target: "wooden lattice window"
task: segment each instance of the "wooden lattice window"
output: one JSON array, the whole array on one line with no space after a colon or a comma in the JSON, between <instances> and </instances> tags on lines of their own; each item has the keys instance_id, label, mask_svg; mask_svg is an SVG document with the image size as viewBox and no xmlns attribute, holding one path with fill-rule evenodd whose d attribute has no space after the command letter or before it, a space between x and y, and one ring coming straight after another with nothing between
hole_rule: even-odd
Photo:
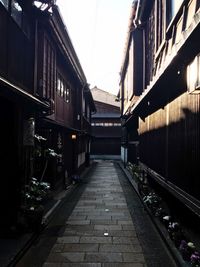
<instances>
[{"instance_id":1,"label":"wooden lattice window","mask_svg":"<svg viewBox=\"0 0 200 267\"><path fill-rule=\"evenodd\" d=\"M60 73L57 73L57 94L61 97L68 103L70 102L71 94L71 89L70 85L66 81Z\"/></svg>"},{"instance_id":2,"label":"wooden lattice window","mask_svg":"<svg viewBox=\"0 0 200 267\"><path fill-rule=\"evenodd\" d=\"M55 78L56 60L55 52L49 40L45 37L44 42L44 56L43 75L43 97L50 99L54 99Z\"/></svg>"}]
</instances>

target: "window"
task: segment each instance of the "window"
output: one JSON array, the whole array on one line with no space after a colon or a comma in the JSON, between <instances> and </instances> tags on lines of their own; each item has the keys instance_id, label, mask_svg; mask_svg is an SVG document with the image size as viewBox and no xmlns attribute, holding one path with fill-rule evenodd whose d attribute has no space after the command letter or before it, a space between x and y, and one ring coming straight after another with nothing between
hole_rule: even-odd
<instances>
[{"instance_id":1,"label":"window","mask_svg":"<svg viewBox=\"0 0 200 267\"><path fill-rule=\"evenodd\" d=\"M171 7L172 17L176 14L183 1L184 0L171 0Z\"/></svg>"},{"instance_id":2,"label":"window","mask_svg":"<svg viewBox=\"0 0 200 267\"><path fill-rule=\"evenodd\" d=\"M157 0L156 3L156 17L155 21L156 31L156 49L157 51L162 42L165 36L165 26L166 28L165 21L165 16L164 5L163 0Z\"/></svg>"},{"instance_id":3,"label":"window","mask_svg":"<svg viewBox=\"0 0 200 267\"><path fill-rule=\"evenodd\" d=\"M70 101L70 89L69 84L67 88L66 86L65 93L65 100L68 104Z\"/></svg>"},{"instance_id":4,"label":"window","mask_svg":"<svg viewBox=\"0 0 200 267\"><path fill-rule=\"evenodd\" d=\"M187 12L186 28L188 28L190 24L191 24L193 19L194 19L194 15L196 11L196 1L190 1L188 5Z\"/></svg>"},{"instance_id":5,"label":"window","mask_svg":"<svg viewBox=\"0 0 200 267\"><path fill-rule=\"evenodd\" d=\"M14 0L12 0L11 7L11 15L12 17L21 28L22 25L22 8L18 1Z\"/></svg>"},{"instance_id":6,"label":"window","mask_svg":"<svg viewBox=\"0 0 200 267\"><path fill-rule=\"evenodd\" d=\"M121 126L121 123L117 123L107 122L104 122L100 123L92 123L92 126L99 126L110 127L117 126Z\"/></svg>"},{"instance_id":7,"label":"window","mask_svg":"<svg viewBox=\"0 0 200 267\"><path fill-rule=\"evenodd\" d=\"M60 82L61 84L60 76L58 74L57 83L57 94L60 95Z\"/></svg>"},{"instance_id":8,"label":"window","mask_svg":"<svg viewBox=\"0 0 200 267\"><path fill-rule=\"evenodd\" d=\"M63 93L64 89L63 86L64 88L63 81L63 80L60 74L57 74L57 94L62 97L63 97Z\"/></svg>"},{"instance_id":9,"label":"window","mask_svg":"<svg viewBox=\"0 0 200 267\"><path fill-rule=\"evenodd\" d=\"M8 0L0 0L0 4L1 2L8 10Z\"/></svg>"},{"instance_id":10,"label":"window","mask_svg":"<svg viewBox=\"0 0 200 267\"><path fill-rule=\"evenodd\" d=\"M44 52L43 73L43 97L47 98L48 99L54 99L54 94L56 77L55 73L56 65L56 55L52 44L49 39L45 35L44 42Z\"/></svg>"},{"instance_id":11,"label":"window","mask_svg":"<svg viewBox=\"0 0 200 267\"><path fill-rule=\"evenodd\" d=\"M188 92L191 93L200 93L200 54L196 56L192 62L188 65L187 70L187 84Z\"/></svg>"},{"instance_id":12,"label":"window","mask_svg":"<svg viewBox=\"0 0 200 267\"><path fill-rule=\"evenodd\" d=\"M58 73L57 76L57 94L61 97L68 103L70 102L70 85L68 84L67 83L61 75L61 74Z\"/></svg>"},{"instance_id":13,"label":"window","mask_svg":"<svg viewBox=\"0 0 200 267\"><path fill-rule=\"evenodd\" d=\"M61 78L60 83L60 96L63 97L64 95L64 82Z\"/></svg>"},{"instance_id":14,"label":"window","mask_svg":"<svg viewBox=\"0 0 200 267\"><path fill-rule=\"evenodd\" d=\"M171 1L166 1L167 7L167 26L173 18L175 16L183 1L184 0L169 0Z\"/></svg>"}]
</instances>

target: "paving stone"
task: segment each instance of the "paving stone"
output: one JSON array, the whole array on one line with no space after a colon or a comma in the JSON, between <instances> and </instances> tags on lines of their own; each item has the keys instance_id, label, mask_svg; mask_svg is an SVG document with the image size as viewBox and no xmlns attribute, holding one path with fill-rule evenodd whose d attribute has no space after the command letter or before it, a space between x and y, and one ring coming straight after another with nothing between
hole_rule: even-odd
<instances>
[{"instance_id":1,"label":"paving stone","mask_svg":"<svg viewBox=\"0 0 200 267\"><path fill-rule=\"evenodd\" d=\"M62 267L61 264L62 263L49 263L47 262L43 264L42 267Z\"/></svg>"},{"instance_id":2,"label":"paving stone","mask_svg":"<svg viewBox=\"0 0 200 267\"><path fill-rule=\"evenodd\" d=\"M110 232L109 230L109 235L117 237L124 237L122 236L127 237L136 237L137 235L135 231L131 230L115 230L117 231L112 230Z\"/></svg>"},{"instance_id":3,"label":"paving stone","mask_svg":"<svg viewBox=\"0 0 200 267\"><path fill-rule=\"evenodd\" d=\"M67 225L65 229L66 231L69 230L78 230L76 231L82 230L80 231L94 230L94 225L89 224L91 225L74 225L70 224L72 225Z\"/></svg>"},{"instance_id":4,"label":"paving stone","mask_svg":"<svg viewBox=\"0 0 200 267\"><path fill-rule=\"evenodd\" d=\"M106 231L101 230L103 231L93 230L78 230L80 231L72 230L68 230L64 232L63 235L64 236L104 236L104 232Z\"/></svg>"},{"instance_id":5,"label":"paving stone","mask_svg":"<svg viewBox=\"0 0 200 267\"><path fill-rule=\"evenodd\" d=\"M80 242L81 243L96 243L100 244L105 243L112 243L112 238L110 237L103 237L105 236L101 237L97 237L93 236L88 237L84 236L85 237L81 237Z\"/></svg>"},{"instance_id":6,"label":"paving stone","mask_svg":"<svg viewBox=\"0 0 200 267\"><path fill-rule=\"evenodd\" d=\"M104 209L100 210L102 209L95 209L94 211L88 210L90 211L80 211L76 213L73 214L80 216L78 215L84 216L82 215L87 216L96 216L94 215L99 216L103 215L102 214L102 211L106 210Z\"/></svg>"},{"instance_id":7,"label":"paving stone","mask_svg":"<svg viewBox=\"0 0 200 267\"><path fill-rule=\"evenodd\" d=\"M61 244L66 243L79 243L80 239L80 237L78 236L68 236L66 237L65 235L64 237L60 237L56 239L58 240L55 242L59 243L63 243Z\"/></svg>"},{"instance_id":8,"label":"paving stone","mask_svg":"<svg viewBox=\"0 0 200 267\"><path fill-rule=\"evenodd\" d=\"M106 262L121 262L123 261L122 254L123 253L86 253L85 257L85 261L90 262L103 262L101 263Z\"/></svg>"},{"instance_id":9,"label":"paving stone","mask_svg":"<svg viewBox=\"0 0 200 267\"><path fill-rule=\"evenodd\" d=\"M144 265L140 263L104 263L103 262L102 267L144 267Z\"/></svg>"},{"instance_id":10,"label":"paving stone","mask_svg":"<svg viewBox=\"0 0 200 267\"><path fill-rule=\"evenodd\" d=\"M63 250L64 244L55 244L51 250L51 254L52 253L62 252Z\"/></svg>"},{"instance_id":11,"label":"paving stone","mask_svg":"<svg viewBox=\"0 0 200 267\"><path fill-rule=\"evenodd\" d=\"M99 251L102 252L142 252L141 246L129 244L101 244L99 248Z\"/></svg>"},{"instance_id":12,"label":"paving stone","mask_svg":"<svg viewBox=\"0 0 200 267\"><path fill-rule=\"evenodd\" d=\"M82 221L76 220L74 221L70 220L72 221L68 220L66 223L66 224L71 225L89 225L90 224L90 220L80 220Z\"/></svg>"},{"instance_id":13,"label":"paving stone","mask_svg":"<svg viewBox=\"0 0 200 267\"><path fill-rule=\"evenodd\" d=\"M145 263L144 255L141 253L123 253L123 261L126 262L131 262L135 263L133 262L137 263L135 262Z\"/></svg>"},{"instance_id":14,"label":"paving stone","mask_svg":"<svg viewBox=\"0 0 200 267\"><path fill-rule=\"evenodd\" d=\"M83 216L79 215L71 215L68 219L68 221L72 221L75 220L73 221L80 220L86 220L87 219L87 215L81 215Z\"/></svg>"},{"instance_id":15,"label":"paving stone","mask_svg":"<svg viewBox=\"0 0 200 267\"><path fill-rule=\"evenodd\" d=\"M75 252L73 253L67 252L63 253L50 253L47 259L47 262L51 263L55 263L72 262L83 262L84 260L85 253Z\"/></svg>"},{"instance_id":16,"label":"paving stone","mask_svg":"<svg viewBox=\"0 0 200 267\"><path fill-rule=\"evenodd\" d=\"M79 207L79 204L81 205L80 206L83 205L84 206L88 206L86 205L91 206L98 204L102 204L103 202L103 200L87 200L89 201L85 200L84 201L80 201L80 202L78 205Z\"/></svg>"},{"instance_id":17,"label":"paving stone","mask_svg":"<svg viewBox=\"0 0 200 267\"><path fill-rule=\"evenodd\" d=\"M116 212L110 210L109 212L108 210L108 215L112 215L110 216L114 217L122 218L126 217L130 220L131 217L128 211L126 213L125 209L122 209L121 213L120 211Z\"/></svg>"},{"instance_id":18,"label":"paving stone","mask_svg":"<svg viewBox=\"0 0 200 267\"><path fill-rule=\"evenodd\" d=\"M94 219L96 220L91 220L91 224L100 225L116 225L117 224L117 220L111 220L113 219L107 220L105 220L101 219L103 220L98 219L100 220L96 219L98 220Z\"/></svg>"},{"instance_id":19,"label":"paving stone","mask_svg":"<svg viewBox=\"0 0 200 267\"><path fill-rule=\"evenodd\" d=\"M61 264L61 267L102 267L102 264L100 263L65 263Z\"/></svg>"},{"instance_id":20,"label":"paving stone","mask_svg":"<svg viewBox=\"0 0 200 267\"><path fill-rule=\"evenodd\" d=\"M130 244L139 245L139 241L137 237L136 238L121 236L118 237L114 236L113 239L113 244Z\"/></svg>"},{"instance_id":21,"label":"paving stone","mask_svg":"<svg viewBox=\"0 0 200 267\"><path fill-rule=\"evenodd\" d=\"M133 224L131 225L121 225L123 230L135 230L135 228Z\"/></svg>"},{"instance_id":22,"label":"paving stone","mask_svg":"<svg viewBox=\"0 0 200 267\"><path fill-rule=\"evenodd\" d=\"M85 212L90 211L96 209L96 205L92 205L94 206L86 206L88 207L84 206L78 206L74 209L73 214L77 213L75 212L79 212L82 211L80 212L87 211Z\"/></svg>"},{"instance_id":23,"label":"paving stone","mask_svg":"<svg viewBox=\"0 0 200 267\"><path fill-rule=\"evenodd\" d=\"M133 226L133 221L131 220L119 220L118 219L117 224L122 225L129 225Z\"/></svg>"},{"instance_id":24,"label":"paving stone","mask_svg":"<svg viewBox=\"0 0 200 267\"><path fill-rule=\"evenodd\" d=\"M123 215L116 215L118 216L114 215L114 217L111 212L112 220L116 220L121 221L119 220L123 221L121 220L125 221L126 219L127 221L131 219L131 216ZM133 225L133 222L132 223Z\"/></svg>"},{"instance_id":25,"label":"paving stone","mask_svg":"<svg viewBox=\"0 0 200 267\"><path fill-rule=\"evenodd\" d=\"M63 248L63 252L97 252L99 248L98 244L93 244L95 243L90 242L90 245L89 243L85 244L65 244Z\"/></svg>"},{"instance_id":26,"label":"paving stone","mask_svg":"<svg viewBox=\"0 0 200 267\"><path fill-rule=\"evenodd\" d=\"M94 194L92 195L88 196L90 195L83 195L80 199L81 202L84 202L85 200L89 201L87 200L97 200L98 198L96 197L100 195ZM79 204L80 206L80 201Z\"/></svg>"},{"instance_id":27,"label":"paving stone","mask_svg":"<svg viewBox=\"0 0 200 267\"><path fill-rule=\"evenodd\" d=\"M103 215L97 216L99 215L95 216L97 215L90 215L88 216L88 220L99 220L97 219L102 220L111 220L112 219L111 215L107 214Z\"/></svg>"},{"instance_id":28,"label":"paving stone","mask_svg":"<svg viewBox=\"0 0 200 267\"><path fill-rule=\"evenodd\" d=\"M105 230L109 231L116 230L122 230L122 226L120 225L94 225L94 230Z\"/></svg>"}]
</instances>

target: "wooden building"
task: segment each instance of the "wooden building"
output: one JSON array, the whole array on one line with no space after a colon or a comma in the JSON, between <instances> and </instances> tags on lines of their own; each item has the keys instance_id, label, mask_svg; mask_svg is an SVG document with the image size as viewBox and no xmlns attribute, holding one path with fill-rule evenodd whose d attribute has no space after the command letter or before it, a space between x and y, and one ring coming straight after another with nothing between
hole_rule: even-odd
<instances>
[{"instance_id":1,"label":"wooden building","mask_svg":"<svg viewBox=\"0 0 200 267\"><path fill-rule=\"evenodd\" d=\"M139 0L133 2L130 18L125 51L121 71L120 93L123 122L123 146L128 161L135 163L139 162L140 166L144 169L150 179L157 183L196 214L200 215L200 183L199 176L200 146L199 142L200 138L200 53L199 37L200 33L200 2L196 0L170 0L159 0L149 1Z\"/></svg>"},{"instance_id":2,"label":"wooden building","mask_svg":"<svg viewBox=\"0 0 200 267\"><path fill-rule=\"evenodd\" d=\"M46 174L48 181L56 187L63 184L63 178L67 186L70 182L70 176L79 172L85 165L88 158L90 138L90 127L91 113L95 108L91 93L88 86L87 81L65 26L58 8L55 4L52 8L52 14L45 14L40 10L36 10L37 32L37 38L38 42L37 47L37 93L43 97L43 99L50 101L51 105L51 109L50 114L41 120L38 126L40 134L49 140L51 147L60 157L58 165L55 159L49 166L49 170Z\"/></svg>"},{"instance_id":3,"label":"wooden building","mask_svg":"<svg viewBox=\"0 0 200 267\"><path fill-rule=\"evenodd\" d=\"M31 177L42 178L51 183L53 189L59 189L70 182L69 176L80 171L85 166L89 151L91 111L96 109L84 74L66 28L60 15L58 7L54 5L54 1L41 1L39 6L34 5L35 1L29 0L0 0L0 32L1 36L0 49L0 121L1 128L0 139L1 151L0 155L1 177L0 195L1 211L1 230L8 229L18 221L19 209L22 203L22 189L28 184ZM40 154L50 148L58 156L45 166L45 161Z\"/></svg>"},{"instance_id":4,"label":"wooden building","mask_svg":"<svg viewBox=\"0 0 200 267\"><path fill-rule=\"evenodd\" d=\"M120 155L121 131L120 107L120 103L116 101L118 97L94 86L91 91L94 101L96 108L96 112L92 116L92 132L91 155L93 158L112 159L118 159Z\"/></svg>"}]
</instances>

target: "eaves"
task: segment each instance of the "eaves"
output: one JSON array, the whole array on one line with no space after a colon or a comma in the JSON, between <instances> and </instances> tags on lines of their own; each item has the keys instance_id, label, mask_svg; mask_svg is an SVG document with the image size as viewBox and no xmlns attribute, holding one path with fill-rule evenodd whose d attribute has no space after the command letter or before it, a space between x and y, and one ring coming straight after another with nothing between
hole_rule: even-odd
<instances>
[{"instance_id":1,"label":"eaves","mask_svg":"<svg viewBox=\"0 0 200 267\"><path fill-rule=\"evenodd\" d=\"M80 81L84 86L87 81L85 75L82 68L76 53L74 49L73 45L66 27L64 23L58 7L56 5L53 10L53 14L50 19L49 22L52 29L58 41L61 48L64 51L65 57L66 55L77 76Z\"/></svg>"},{"instance_id":2,"label":"eaves","mask_svg":"<svg viewBox=\"0 0 200 267\"><path fill-rule=\"evenodd\" d=\"M155 88L158 83L163 77L166 73L169 68L176 60L180 58L184 50L187 43L192 37L195 31L200 31L200 9L195 15L193 21L189 27L188 28L188 29L183 32L181 40L176 44L174 44L172 51L167 57L162 67L157 74L150 83L139 98L137 102L130 108L130 113L136 113L139 109L142 103L148 98L150 94Z\"/></svg>"},{"instance_id":3,"label":"eaves","mask_svg":"<svg viewBox=\"0 0 200 267\"><path fill-rule=\"evenodd\" d=\"M37 106L44 110L48 110L50 108L49 104L46 103L42 101L35 96L29 93L20 87L11 82L4 78L0 76L0 85L4 86L5 88L9 88L9 94L14 95L16 95L20 97L21 99ZM7 89L5 92L6 96L8 93ZM3 90L0 91L3 92Z\"/></svg>"}]
</instances>

